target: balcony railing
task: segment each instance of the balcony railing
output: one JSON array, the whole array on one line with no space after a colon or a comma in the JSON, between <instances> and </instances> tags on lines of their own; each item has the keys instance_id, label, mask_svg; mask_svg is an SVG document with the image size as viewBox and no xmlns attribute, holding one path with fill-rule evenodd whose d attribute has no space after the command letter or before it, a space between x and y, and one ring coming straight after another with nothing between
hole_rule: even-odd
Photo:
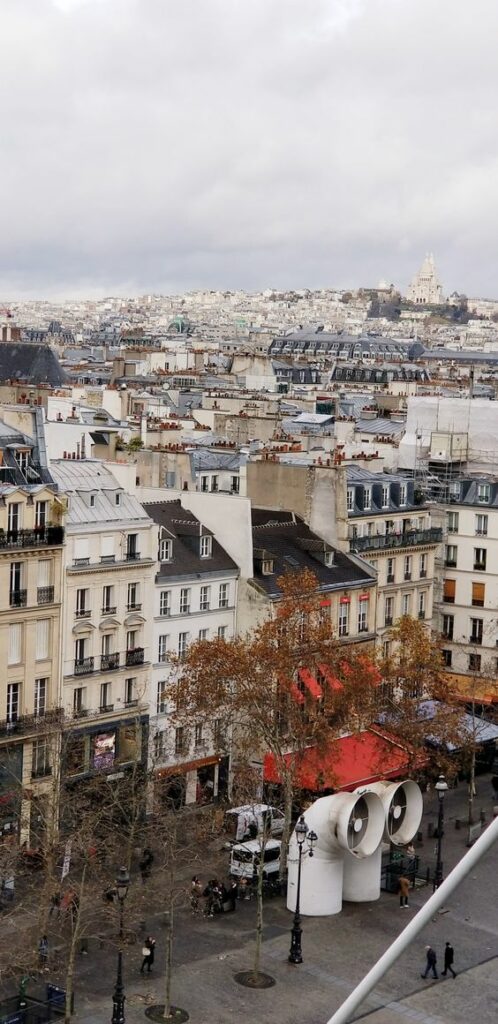
<instances>
[{"instance_id":1,"label":"balcony railing","mask_svg":"<svg viewBox=\"0 0 498 1024\"><path fill-rule=\"evenodd\" d=\"M478 645L482 645L482 641L483 639L482 634L472 634L469 639L469 643L471 644Z\"/></svg>"},{"instance_id":2,"label":"balcony railing","mask_svg":"<svg viewBox=\"0 0 498 1024\"><path fill-rule=\"evenodd\" d=\"M100 665L101 671L105 671L118 669L120 660L119 652L114 652L101 655L101 661Z\"/></svg>"},{"instance_id":3,"label":"balcony railing","mask_svg":"<svg viewBox=\"0 0 498 1024\"><path fill-rule=\"evenodd\" d=\"M75 614L76 618L90 618L91 616L91 610L87 608L77 608Z\"/></svg>"},{"instance_id":4,"label":"balcony railing","mask_svg":"<svg viewBox=\"0 0 498 1024\"><path fill-rule=\"evenodd\" d=\"M85 657L87 658L79 659L75 660L74 665L74 674L79 676L80 675L91 674L94 670L94 657Z\"/></svg>"},{"instance_id":5,"label":"balcony railing","mask_svg":"<svg viewBox=\"0 0 498 1024\"><path fill-rule=\"evenodd\" d=\"M351 551L357 553L374 550L386 550L396 548L402 548L436 544L442 542L442 528L435 528L411 531L397 534L393 533L351 538L350 543Z\"/></svg>"},{"instance_id":6,"label":"balcony railing","mask_svg":"<svg viewBox=\"0 0 498 1024\"><path fill-rule=\"evenodd\" d=\"M100 705L99 709L100 713L109 713L113 711L114 709L114 704L108 704L104 705Z\"/></svg>"},{"instance_id":7,"label":"balcony railing","mask_svg":"<svg viewBox=\"0 0 498 1024\"><path fill-rule=\"evenodd\" d=\"M127 611L129 612L136 611L140 611L142 607L142 603L138 602L127 603ZM165 613L160 613L163 614Z\"/></svg>"},{"instance_id":8,"label":"balcony railing","mask_svg":"<svg viewBox=\"0 0 498 1024\"><path fill-rule=\"evenodd\" d=\"M134 648L126 651L125 658L125 662L127 667L136 665L140 665L144 663L144 648Z\"/></svg>"},{"instance_id":9,"label":"balcony railing","mask_svg":"<svg viewBox=\"0 0 498 1024\"><path fill-rule=\"evenodd\" d=\"M47 711L42 715L29 715L19 716L13 720L6 720L0 721L0 736L20 735L32 732L41 733L47 732L58 723L62 721L63 715L63 708L55 708Z\"/></svg>"},{"instance_id":10,"label":"balcony railing","mask_svg":"<svg viewBox=\"0 0 498 1024\"><path fill-rule=\"evenodd\" d=\"M25 607L27 604L27 589L19 589L17 590L11 590L9 598L10 607Z\"/></svg>"},{"instance_id":11,"label":"balcony railing","mask_svg":"<svg viewBox=\"0 0 498 1024\"><path fill-rule=\"evenodd\" d=\"M395 581L395 575L391 573L390 573L388 574L387 575L387 584L393 584Z\"/></svg>"},{"instance_id":12,"label":"balcony railing","mask_svg":"<svg viewBox=\"0 0 498 1024\"><path fill-rule=\"evenodd\" d=\"M51 604L54 602L54 586L48 586L44 587L37 587L37 601L38 605L42 605Z\"/></svg>"},{"instance_id":13,"label":"balcony railing","mask_svg":"<svg viewBox=\"0 0 498 1024\"><path fill-rule=\"evenodd\" d=\"M131 561L140 560L140 553L137 551L126 551L125 556L126 561Z\"/></svg>"},{"instance_id":14,"label":"balcony railing","mask_svg":"<svg viewBox=\"0 0 498 1024\"><path fill-rule=\"evenodd\" d=\"M113 606L102 607L102 611L101 613L103 616L108 615L115 615L117 610L117 608Z\"/></svg>"},{"instance_id":15,"label":"balcony railing","mask_svg":"<svg viewBox=\"0 0 498 1024\"><path fill-rule=\"evenodd\" d=\"M24 529L18 530L0 531L0 549L13 549L62 545L64 541L64 528L60 526L49 526L28 530Z\"/></svg>"}]
</instances>

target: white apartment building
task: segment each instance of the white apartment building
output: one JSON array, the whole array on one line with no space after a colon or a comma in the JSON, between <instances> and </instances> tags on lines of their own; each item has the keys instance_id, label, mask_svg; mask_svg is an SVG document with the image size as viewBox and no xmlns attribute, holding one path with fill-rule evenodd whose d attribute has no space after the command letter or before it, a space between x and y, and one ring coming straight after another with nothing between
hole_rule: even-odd
<instances>
[{"instance_id":1,"label":"white apartment building","mask_svg":"<svg viewBox=\"0 0 498 1024\"><path fill-rule=\"evenodd\" d=\"M498 478L489 476L476 476L452 481L449 486L449 502L446 506L446 528L443 577L438 606L438 626L444 638L444 660L458 691L465 695L488 698L485 702L498 702L498 687L495 681L498 671Z\"/></svg>"},{"instance_id":2,"label":"white apartment building","mask_svg":"<svg viewBox=\"0 0 498 1024\"><path fill-rule=\"evenodd\" d=\"M147 764L148 705L152 650L153 583L156 564L157 530L136 498L125 491L102 463L94 460L55 460L50 464L54 479L68 495L67 536L65 567L65 604L63 622L63 665L62 694L66 725L71 734L66 775L85 778L100 770L120 771L137 761Z\"/></svg>"},{"instance_id":3,"label":"white apartment building","mask_svg":"<svg viewBox=\"0 0 498 1024\"><path fill-rule=\"evenodd\" d=\"M414 486L414 481L396 474L375 474L360 468L347 468L347 509L350 543L350 550L369 562L377 570L377 602L376 631L382 643L390 643L382 638L402 616L407 615L431 622L433 613L433 593L435 569L435 557L442 540L442 529L431 524L430 510L418 500Z\"/></svg>"},{"instance_id":4,"label":"white apartment building","mask_svg":"<svg viewBox=\"0 0 498 1024\"><path fill-rule=\"evenodd\" d=\"M235 634L239 569L233 560L216 540L212 531L206 528L192 512L182 506L179 500L145 503L144 509L159 528L158 551L159 568L155 578L153 593L151 697L150 701L151 729L150 764L160 785L155 787L159 799L162 793L177 804L209 801L227 793L229 765L229 753L221 749L215 723L209 732L200 724L193 722L190 729L171 720L172 708L165 691L174 671L171 662L171 654L182 657L191 643L199 639L230 638Z\"/></svg>"}]
</instances>

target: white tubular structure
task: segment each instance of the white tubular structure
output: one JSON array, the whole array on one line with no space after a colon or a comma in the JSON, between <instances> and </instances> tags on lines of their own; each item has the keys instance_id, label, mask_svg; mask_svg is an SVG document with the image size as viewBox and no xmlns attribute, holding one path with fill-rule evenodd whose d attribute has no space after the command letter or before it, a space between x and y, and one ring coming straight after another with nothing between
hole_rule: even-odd
<instances>
[{"instance_id":1,"label":"white tubular structure","mask_svg":"<svg viewBox=\"0 0 498 1024\"><path fill-rule=\"evenodd\" d=\"M384 976L423 928L433 917L436 911L445 904L449 897L475 866L498 838L498 817L486 829L457 865L400 934L329 1020L326 1024L347 1024L351 1016Z\"/></svg>"},{"instance_id":2,"label":"white tubular structure","mask_svg":"<svg viewBox=\"0 0 498 1024\"><path fill-rule=\"evenodd\" d=\"M343 856L347 850L352 859L370 856L379 846L384 829L384 810L379 797L373 793L340 793L317 799L305 813L306 825L318 835L311 858L307 855L306 844L303 850L301 881L300 910L303 915L327 916L338 913L342 910ZM289 910L294 911L296 903L298 866L298 844L293 833L289 846L287 904Z\"/></svg>"},{"instance_id":3,"label":"white tubular structure","mask_svg":"<svg viewBox=\"0 0 498 1024\"><path fill-rule=\"evenodd\" d=\"M368 792L377 794L382 802L385 820L383 840L398 846L404 846L413 839L419 827L423 811L423 801L421 792L417 784L412 781L396 782L392 783L384 780L356 790L360 794ZM371 856L360 861L345 853L344 859L343 900L355 902L373 901L380 898L382 846L380 845Z\"/></svg>"}]
</instances>

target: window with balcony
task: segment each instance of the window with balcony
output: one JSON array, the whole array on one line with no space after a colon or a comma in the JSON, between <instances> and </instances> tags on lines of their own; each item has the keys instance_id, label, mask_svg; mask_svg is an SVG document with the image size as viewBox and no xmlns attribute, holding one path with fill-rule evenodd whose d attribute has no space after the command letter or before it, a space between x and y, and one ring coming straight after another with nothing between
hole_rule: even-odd
<instances>
[{"instance_id":1,"label":"window with balcony","mask_svg":"<svg viewBox=\"0 0 498 1024\"><path fill-rule=\"evenodd\" d=\"M368 631L368 601L359 601L358 618L358 631L359 633Z\"/></svg>"},{"instance_id":2,"label":"window with balcony","mask_svg":"<svg viewBox=\"0 0 498 1024\"><path fill-rule=\"evenodd\" d=\"M206 585L200 587L200 602L199 606L201 611L205 611L209 610L210 606L210 586Z\"/></svg>"},{"instance_id":3,"label":"window with balcony","mask_svg":"<svg viewBox=\"0 0 498 1024\"><path fill-rule=\"evenodd\" d=\"M483 636L483 620L479 618L471 618L470 621L471 630L470 631L470 643L480 645L482 644Z\"/></svg>"},{"instance_id":4,"label":"window with balcony","mask_svg":"<svg viewBox=\"0 0 498 1024\"><path fill-rule=\"evenodd\" d=\"M167 705L166 690L167 684L165 680L160 680L157 684L156 713L163 714L167 712Z\"/></svg>"},{"instance_id":5,"label":"window with balcony","mask_svg":"<svg viewBox=\"0 0 498 1024\"><path fill-rule=\"evenodd\" d=\"M10 587L9 602L11 607L25 607L27 603L27 591L24 585L24 563L17 561L10 564Z\"/></svg>"},{"instance_id":6,"label":"window with balcony","mask_svg":"<svg viewBox=\"0 0 498 1024\"><path fill-rule=\"evenodd\" d=\"M443 616L443 630L442 630L444 638L449 640L453 640L454 632L454 616L447 614Z\"/></svg>"},{"instance_id":7,"label":"window with balcony","mask_svg":"<svg viewBox=\"0 0 498 1024\"><path fill-rule=\"evenodd\" d=\"M173 543L172 539L168 538L162 538L159 542L159 547L158 558L161 563L166 563L171 561L173 556Z\"/></svg>"},{"instance_id":8,"label":"window with balcony","mask_svg":"<svg viewBox=\"0 0 498 1024\"><path fill-rule=\"evenodd\" d=\"M482 656L473 652L468 655L468 667L470 671L481 672Z\"/></svg>"},{"instance_id":9,"label":"window with balcony","mask_svg":"<svg viewBox=\"0 0 498 1024\"><path fill-rule=\"evenodd\" d=\"M7 724L12 725L18 721L20 714L21 690L21 682L14 682L7 685L7 693L6 718Z\"/></svg>"},{"instance_id":10,"label":"window with balcony","mask_svg":"<svg viewBox=\"0 0 498 1024\"><path fill-rule=\"evenodd\" d=\"M349 600L342 599L339 604L338 623L338 633L339 637L347 636L349 632L349 612L350 604Z\"/></svg>"},{"instance_id":11,"label":"window with balcony","mask_svg":"<svg viewBox=\"0 0 498 1024\"><path fill-rule=\"evenodd\" d=\"M441 653L442 655L443 663L446 668L451 668L452 664L452 649L443 649Z\"/></svg>"},{"instance_id":12,"label":"window with balcony","mask_svg":"<svg viewBox=\"0 0 498 1024\"><path fill-rule=\"evenodd\" d=\"M127 611L139 610L141 609L140 598L140 585L136 582L128 583L127 592Z\"/></svg>"},{"instance_id":13,"label":"window with balcony","mask_svg":"<svg viewBox=\"0 0 498 1024\"><path fill-rule=\"evenodd\" d=\"M447 567L451 567L455 568L457 565L457 557L458 551L457 546L453 545L446 545L445 564Z\"/></svg>"},{"instance_id":14,"label":"window with balcony","mask_svg":"<svg viewBox=\"0 0 498 1024\"><path fill-rule=\"evenodd\" d=\"M35 529L44 529L47 524L48 516L48 501L44 500L40 501L37 501L35 507Z\"/></svg>"},{"instance_id":15,"label":"window with balcony","mask_svg":"<svg viewBox=\"0 0 498 1024\"><path fill-rule=\"evenodd\" d=\"M23 631L23 623L11 623L8 627L9 632L8 643L8 666L18 664L22 661Z\"/></svg>"},{"instance_id":16,"label":"window with balcony","mask_svg":"<svg viewBox=\"0 0 498 1024\"><path fill-rule=\"evenodd\" d=\"M103 563L114 563L116 559L115 550L115 538L114 534L102 534L100 542L100 561Z\"/></svg>"},{"instance_id":17,"label":"window with balcony","mask_svg":"<svg viewBox=\"0 0 498 1024\"><path fill-rule=\"evenodd\" d=\"M161 590L160 593L160 601L159 610L160 616L165 617L169 617L171 613L171 590Z\"/></svg>"},{"instance_id":18,"label":"window with balcony","mask_svg":"<svg viewBox=\"0 0 498 1024\"><path fill-rule=\"evenodd\" d=\"M51 775L50 754L50 750L47 738L41 738L34 741L32 745L32 759L31 774L32 778L41 778Z\"/></svg>"},{"instance_id":19,"label":"window with balcony","mask_svg":"<svg viewBox=\"0 0 498 1024\"><path fill-rule=\"evenodd\" d=\"M408 555L404 557L404 580L407 581L411 580L412 576L412 556Z\"/></svg>"},{"instance_id":20,"label":"window with balcony","mask_svg":"<svg viewBox=\"0 0 498 1024\"><path fill-rule=\"evenodd\" d=\"M100 711L104 712L113 710L112 699L112 682L102 682L100 688Z\"/></svg>"},{"instance_id":21,"label":"window with balcony","mask_svg":"<svg viewBox=\"0 0 498 1024\"><path fill-rule=\"evenodd\" d=\"M451 511L447 513L447 529L448 533L458 533L459 525L459 513L455 511Z\"/></svg>"},{"instance_id":22,"label":"window with balcony","mask_svg":"<svg viewBox=\"0 0 498 1024\"><path fill-rule=\"evenodd\" d=\"M202 492L208 492L209 490L209 477L205 475L204 475L202 476L201 477L201 488L200 488Z\"/></svg>"},{"instance_id":23,"label":"window with balcony","mask_svg":"<svg viewBox=\"0 0 498 1024\"><path fill-rule=\"evenodd\" d=\"M200 558L207 558L211 557L212 551L212 537L205 535L200 537Z\"/></svg>"},{"instance_id":24,"label":"window with balcony","mask_svg":"<svg viewBox=\"0 0 498 1024\"><path fill-rule=\"evenodd\" d=\"M48 689L48 678L44 677L35 679L34 692L34 715L37 717L43 717L45 714Z\"/></svg>"},{"instance_id":25,"label":"window with balcony","mask_svg":"<svg viewBox=\"0 0 498 1024\"><path fill-rule=\"evenodd\" d=\"M89 597L90 591L86 588L79 588L76 592L76 618L89 618L91 615L91 611L89 605Z\"/></svg>"},{"instance_id":26,"label":"window with balcony","mask_svg":"<svg viewBox=\"0 0 498 1024\"><path fill-rule=\"evenodd\" d=\"M478 607L483 607L485 602L485 583L473 582L472 585L472 605Z\"/></svg>"},{"instance_id":27,"label":"window with balcony","mask_svg":"<svg viewBox=\"0 0 498 1024\"><path fill-rule=\"evenodd\" d=\"M188 648L189 638L189 632L180 632L178 638L178 656L181 658L185 656Z\"/></svg>"},{"instance_id":28,"label":"window with balcony","mask_svg":"<svg viewBox=\"0 0 498 1024\"><path fill-rule=\"evenodd\" d=\"M487 556L487 550L483 548L474 548L474 564L473 566L474 570L484 571L486 570Z\"/></svg>"},{"instance_id":29,"label":"window with balcony","mask_svg":"<svg viewBox=\"0 0 498 1024\"><path fill-rule=\"evenodd\" d=\"M86 711L86 687L75 687L73 690L73 715L80 715Z\"/></svg>"},{"instance_id":30,"label":"window with balcony","mask_svg":"<svg viewBox=\"0 0 498 1024\"><path fill-rule=\"evenodd\" d=\"M419 577L422 579L427 577L427 555L428 554L424 553L419 556Z\"/></svg>"},{"instance_id":31,"label":"window with balcony","mask_svg":"<svg viewBox=\"0 0 498 1024\"><path fill-rule=\"evenodd\" d=\"M488 532L488 514L475 514L475 534L478 536L487 536Z\"/></svg>"},{"instance_id":32,"label":"window with balcony","mask_svg":"<svg viewBox=\"0 0 498 1024\"><path fill-rule=\"evenodd\" d=\"M190 588L181 588L180 595L180 614L190 614L190 608L191 592Z\"/></svg>"},{"instance_id":33,"label":"window with balcony","mask_svg":"<svg viewBox=\"0 0 498 1024\"><path fill-rule=\"evenodd\" d=\"M391 557L387 559L386 568L386 581L388 585L395 582L395 559Z\"/></svg>"},{"instance_id":34,"label":"window with balcony","mask_svg":"<svg viewBox=\"0 0 498 1024\"><path fill-rule=\"evenodd\" d=\"M86 637L80 637L75 642L75 658L74 671L76 675L81 675L92 672L94 668L94 658L87 655L88 641Z\"/></svg>"},{"instance_id":35,"label":"window with balcony","mask_svg":"<svg viewBox=\"0 0 498 1024\"><path fill-rule=\"evenodd\" d=\"M348 487L347 492L347 511L354 511L354 489Z\"/></svg>"},{"instance_id":36,"label":"window with balcony","mask_svg":"<svg viewBox=\"0 0 498 1024\"><path fill-rule=\"evenodd\" d=\"M394 601L393 597L385 597L384 606L384 626L388 627L393 625L394 605Z\"/></svg>"},{"instance_id":37,"label":"window with balcony","mask_svg":"<svg viewBox=\"0 0 498 1024\"><path fill-rule=\"evenodd\" d=\"M488 503L490 499L490 485L487 483L480 483L477 487L477 501L479 502Z\"/></svg>"},{"instance_id":38,"label":"window with balcony","mask_svg":"<svg viewBox=\"0 0 498 1024\"><path fill-rule=\"evenodd\" d=\"M8 528L8 532L11 537L15 538L22 526L22 504L18 502L12 502L8 504L8 514L7 518Z\"/></svg>"},{"instance_id":39,"label":"window with balcony","mask_svg":"<svg viewBox=\"0 0 498 1024\"><path fill-rule=\"evenodd\" d=\"M426 618L426 611L427 593L424 591L420 591L418 595L418 618L422 620Z\"/></svg>"},{"instance_id":40,"label":"window with balcony","mask_svg":"<svg viewBox=\"0 0 498 1024\"><path fill-rule=\"evenodd\" d=\"M132 533L127 535L126 542L126 560L137 560L141 557L138 549L138 534Z\"/></svg>"},{"instance_id":41,"label":"window with balcony","mask_svg":"<svg viewBox=\"0 0 498 1024\"><path fill-rule=\"evenodd\" d=\"M102 615L116 614L116 608L114 594L114 587L111 585L105 585L102 589Z\"/></svg>"},{"instance_id":42,"label":"window with balcony","mask_svg":"<svg viewBox=\"0 0 498 1024\"><path fill-rule=\"evenodd\" d=\"M218 608L227 608L229 604L229 587L227 583L223 583L219 585L219 593Z\"/></svg>"},{"instance_id":43,"label":"window with balcony","mask_svg":"<svg viewBox=\"0 0 498 1024\"><path fill-rule=\"evenodd\" d=\"M230 489L232 494L238 494L240 490L240 480L238 475L231 475L231 484Z\"/></svg>"},{"instance_id":44,"label":"window with balcony","mask_svg":"<svg viewBox=\"0 0 498 1024\"><path fill-rule=\"evenodd\" d=\"M445 579L443 582L443 601L447 603L455 603L456 591L456 581L452 579Z\"/></svg>"},{"instance_id":45,"label":"window with balcony","mask_svg":"<svg viewBox=\"0 0 498 1024\"><path fill-rule=\"evenodd\" d=\"M164 663L168 660L169 638L169 634L163 634L159 636L158 645L158 663Z\"/></svg>"},{"instance_id":46,"label":"window with balcony","mask_svg":"<svg viewBox=\"0 0 498 1024\"><path fill-rule=\"evenodd\" d=\"M53 563L51 559L42 559L38 561L37 584L37 601L38 605L43 605L53 603L54 599L54 587L52 582L53 578Z\"/></svg>"}]
</instances>

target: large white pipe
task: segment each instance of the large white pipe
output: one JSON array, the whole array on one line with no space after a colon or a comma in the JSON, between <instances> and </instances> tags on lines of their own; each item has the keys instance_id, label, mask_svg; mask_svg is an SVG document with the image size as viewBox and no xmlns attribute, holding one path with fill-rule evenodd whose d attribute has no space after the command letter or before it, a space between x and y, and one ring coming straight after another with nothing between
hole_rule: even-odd
<instances>
[{"instance_id":1,"label":"large white pipe","mask_svg":"<svg viewBox=\"0 0 498 1024\"><path fill-rule=\"evenodd\" d=\"M383 837L385 842L398 846L404 846L412 840L420 826L423 810L423 799L419 786L411 780L400 782L391 782L384 780L357 789L355 793L362 794L369 792L377 793L382 803L385 819L385 825ZM381 880L382 846L380 845L371 856L360 861L345 853L344 860L343 889L343 900L357 902L374 901L380 898Z\"/></svg>"},{"instance_id":2,"label":"large white pipe","mask_svg":"<svg viewBox=\"0 0 498 1024\"><path fill-rule=\"evenodd\" d=\"M303 915L325 916L339 913L342 908L343 864L343 854L348 851L351 858L361 858L371 855L379 845L384 829L384 810L380 800L376 794L339 793L334 795L320 798L305 812L306 825L319 836L310 859L304 846L303 851L301 879L300 910ZM296 903L298 867L298 846L294 833L289 844L287 904L289 910L294 911Z\"/></svg>"},{"instance_id":3,"label":"large white pipe","mask_svg":"<svg viewBox=\"0 0 498 1024\"><path fill-rule=\"evenodd\" d=\"M352 1015L425 926L433 917L436 911L443 906L454 891L498 839L498 817L487 828L443 882L398 936L386 951L328 1021L327 1024L346 1024Z\"/></svg>"}]
</instances>

